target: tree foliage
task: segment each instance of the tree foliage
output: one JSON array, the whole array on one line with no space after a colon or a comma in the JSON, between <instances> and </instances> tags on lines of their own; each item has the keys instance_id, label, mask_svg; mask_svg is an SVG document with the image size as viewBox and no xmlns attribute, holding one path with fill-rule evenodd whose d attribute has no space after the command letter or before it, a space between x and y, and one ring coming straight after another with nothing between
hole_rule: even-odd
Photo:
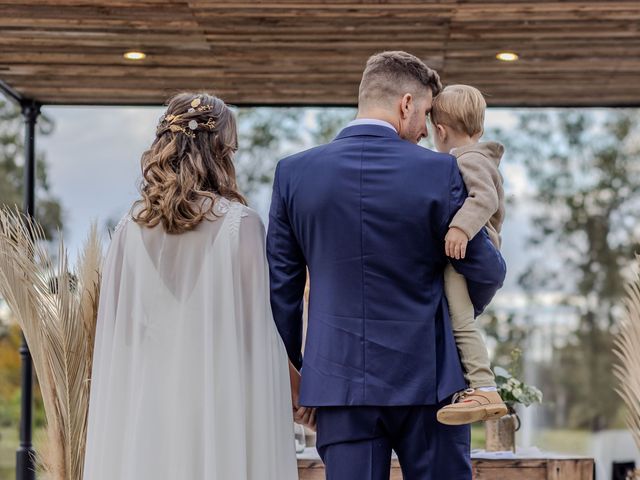
<instances>
[{"instance_id":1,"label":"tree foliage","mask_svg":"<svg viewBox=\"0 0 640 480\"><path fill-rule=\"evenodd\" d=\"M4 205L22 208L24 191L24 122L19 107L6 101L0 97L0 207ZM16 426L19 418L20 404L21 367L19 349L21 338L19 328L15 325L6 325L7 319L0 318L0 426ZM36 154L36 218L42 225L48 238L55 238L57 230L62 228L63 215L62 207L59 201L51 192L44 155ZM36 425L42 425L44 418L41 398L37 384L34 392ZM42 114L38 120L38 135L47 135L53 131L53 122ZM0 297L0 304L4 301Z\"/></svg>"},{"instance_id":2,"label":"tree foliage","mask_svg":"<svg viewBox=\"0 0 640 480\"><path fill-rule=\"evenodd\" d=\"M238 182L241 189L250 198L260 194L263 189L271 187L275 167L278 161L284 157L310 147L328 142L356 115L354 109L335 108L331 109L285 108L263 108L244 108L238 110L239 136L239 150L235 160Z\"/></svg>"},{"instance_id":3,"label":"tree foliage","mask_svg":"<svg viewBox=\"0 0 640 480\"><path fill-rule=\"evenodd\" d=\"M553 350L553 358L546 370L543 389L551 404L556 420L567 426L597 430L615 425L621 403L614 393L615 382L611 373L613 334L621 311L619 306L630 261L640 248L640 163L640 113L635 110L564 110L527 112L519 115L519 127L504 138L510 159L523 164L535 191L534 197L525 200L533 222L533 234L529 237L527 255L532 258L518 282L528 292L555 292L560 294L561 303L572 308L578 321L575 329L568 339L559 339Z\"/></svg>"},{"instance_id":4,"label":"tree foliage","mask_svg":"<svg viewBox=\"0 0 640 480\"><path fill-rule=\"evenodd\" d=\"M24 192L24 122L19 107L4 100L0 96L0 205L16 206L22 209ZM57 230L62 226L63 216L62 207L59 201L51 192L48 176L47 162L42 154L36 154L36 218L44 228L48 238L53 238ZM38 120L38 135L45 135L51 133L53 129L53 122L42 114Z\"/></svg>"}]
</instances>

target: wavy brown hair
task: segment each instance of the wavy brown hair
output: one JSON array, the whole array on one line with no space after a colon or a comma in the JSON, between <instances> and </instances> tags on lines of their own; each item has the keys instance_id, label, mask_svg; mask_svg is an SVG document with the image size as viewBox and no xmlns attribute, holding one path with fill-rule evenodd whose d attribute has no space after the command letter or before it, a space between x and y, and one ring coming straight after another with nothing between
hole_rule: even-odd
<instances>
[{"instance_id":1,"label":"wavy brown hair","mask_svg":"<svg viewBox=\"0 0 640 480\"><path fill-rule=\"evenodd\" d=\"M246 205L246 201L238 190L233 157L238 145L236 121L231 110L220 98L204 93L192 93L184 92L169 99L166 112L161 119L156 132L156 137L149 149L143 153L141 160L142 178L140 185L141 198L134 203L132 219L142 226L153 227L161 223L167 233L178 234L192 230L204 220L215 216L214 205L220 196Z\"/></svg>"}]
</instances>

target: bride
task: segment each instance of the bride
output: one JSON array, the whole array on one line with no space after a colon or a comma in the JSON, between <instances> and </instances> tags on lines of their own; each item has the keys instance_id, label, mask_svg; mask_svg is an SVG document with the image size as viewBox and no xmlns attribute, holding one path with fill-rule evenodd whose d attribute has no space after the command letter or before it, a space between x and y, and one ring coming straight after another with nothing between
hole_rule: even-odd
<instances>
[{"instance_id":1,"label":"bride","mask_svg":"<svg viewBox=\"0 0 640 480\"><path fill-rule=\"evenodd\" d=\"M85 480L283 480L298 479L293 436L293 426L291 386L297 391L297 373L288 366L286 353L271 316L263 225L258 215L249 208L237 188L232 158L238 146L234 115L221 100L211 95L182 93L172 98L157 128L155 141L142 157L141 197L115 230L104 265L93 366L84 475ZM295 418L309 420L313 412L298 412Z\"/></svg>"}]
</instances>

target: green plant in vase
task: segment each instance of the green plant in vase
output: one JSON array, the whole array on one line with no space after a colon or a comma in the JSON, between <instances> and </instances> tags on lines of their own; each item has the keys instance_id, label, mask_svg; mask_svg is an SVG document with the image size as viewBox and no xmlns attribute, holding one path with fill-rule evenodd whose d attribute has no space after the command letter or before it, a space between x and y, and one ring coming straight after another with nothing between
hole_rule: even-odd
<instances>
[{"instance_id":1,"label":"green plant in vase","mask_svg":"<svg viewBox=\"0 0 640 480\"><path fill-rule=\"evenodd\" d=\"M508 370L498 366L494 368L494 372L499 393L504 401L512 411L517 403L527 407L535 403L541 403L543 398L543 394L537 387L526 384L518 378L519 374L518 369L518 363L522 353L520 349L514 349L511 353L511 365Z\"/></svg>"},{"instance_id":2,"label":"green plant in vase","mask_svg":"<svg viewBox=\"0 0 640 480\"><path fill-rule=\"evenodd\" d=\"M522 405L527 407L533 404L542 402L543 394L537 387L526 384L518 378L519 374L518 369L519 362L522 352L518 349L514 349L511 353L511 364L508 370L499 366L494 368L498 391L509 410L509 414L497 420L493 420L485 422L486 432L486 451L515 451L515 433L520 427L520 421L515 409L515 405Z\"/></svg>"}]
</instances>

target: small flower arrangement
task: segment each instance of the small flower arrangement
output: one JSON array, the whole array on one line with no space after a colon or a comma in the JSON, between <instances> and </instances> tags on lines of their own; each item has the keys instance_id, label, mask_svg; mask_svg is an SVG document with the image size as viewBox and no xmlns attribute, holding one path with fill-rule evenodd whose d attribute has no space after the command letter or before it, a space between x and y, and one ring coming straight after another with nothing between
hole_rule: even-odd
<instances>
[{"instance_id":1,"label":"small flower arrangement","mask_svg":"<svg viewBox=\"0 0 640 480\"><path fill-rule=\"evenodd\" d=\"M537 387L526 384L516 377L516 366L521 355L520 349L514 349L511 354L512 363L509 371L501 367L495 367L494 370L498 391L504 402L512 409L515 404L521 404L527 407L533 404L542 402L543 394Z\"/></svg>"}]
</instances>

